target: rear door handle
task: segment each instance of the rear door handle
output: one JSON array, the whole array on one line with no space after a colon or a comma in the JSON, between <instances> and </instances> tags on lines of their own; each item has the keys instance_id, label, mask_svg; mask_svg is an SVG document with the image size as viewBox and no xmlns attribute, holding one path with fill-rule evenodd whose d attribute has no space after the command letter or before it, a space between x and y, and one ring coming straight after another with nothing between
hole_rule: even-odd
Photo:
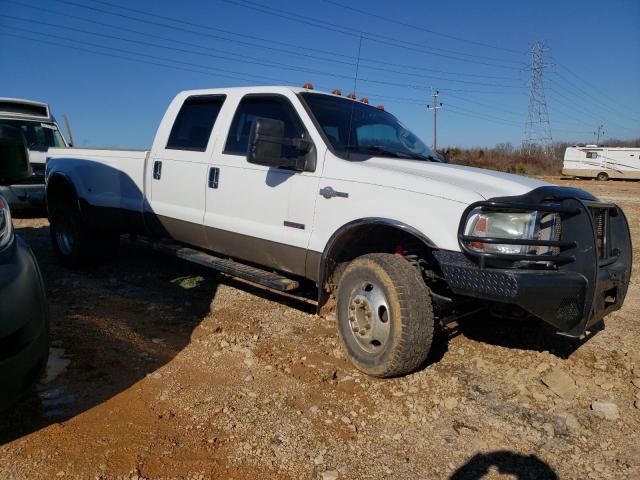
<instances>
[{"instance_id":1,"label":"rear door handle","mask_svg":"<svg viewBox=\"0 0 640 480\"><path fill-rule=\"evenodd\" d=\"M220 169L217 167L210 167L208 177L208 184L209 188L216 189L218 188L219 182L219 177Z\"/></svg>"},{"instance_id":2,"label":"rear door handle","mask_svg":"<svg viewBox=\"0 0 640 480\"><path fill-rule=\"evenodd\" d=\"M162 165L162 161L155 161L153 165L153 179L158 180L161 178Z\"/></svg>"}]
</instances>

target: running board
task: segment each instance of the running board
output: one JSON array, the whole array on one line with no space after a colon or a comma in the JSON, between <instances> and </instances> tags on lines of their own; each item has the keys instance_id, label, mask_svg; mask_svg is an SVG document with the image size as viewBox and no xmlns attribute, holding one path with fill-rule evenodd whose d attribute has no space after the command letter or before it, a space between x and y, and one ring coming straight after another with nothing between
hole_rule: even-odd
<instances>
[{"instance_id":1,"label":"running board","mask_svg":"<svg viewBox=\"0 0 640 480\"><path fill-rule=\"evenodd\" d=\"M171 255L221 272L226 274L276 290L283 291L289 291L300 287L298 282L282 275L238 262L230 259L222 258L168 241L157 241L146 238L130 235L129 239L133 245L142 245L161 253Z\"/></svg>"}]
</instances>

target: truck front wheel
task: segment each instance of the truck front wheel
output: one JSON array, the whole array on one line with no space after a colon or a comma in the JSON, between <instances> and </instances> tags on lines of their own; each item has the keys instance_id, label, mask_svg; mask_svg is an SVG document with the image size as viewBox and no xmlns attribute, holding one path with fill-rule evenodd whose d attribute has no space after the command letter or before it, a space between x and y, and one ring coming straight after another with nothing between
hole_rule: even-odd
<instances>
[{"instance_id":1,"label":"truck front wheel","mask_svg":"<svg viewBox=\"0 0 640 480\"><path fill-rule=\"evenodd\" d=\"M400 256L381 253L375 253L358 257L348 265L340 279L337 294L337 318L339 332L350 358L357 368L370 375L381 377L390 377L406 374L416 370L425 360L431 347L434 329L434 318L429 290L414 266Z\"/></svg>"}]
</instances>

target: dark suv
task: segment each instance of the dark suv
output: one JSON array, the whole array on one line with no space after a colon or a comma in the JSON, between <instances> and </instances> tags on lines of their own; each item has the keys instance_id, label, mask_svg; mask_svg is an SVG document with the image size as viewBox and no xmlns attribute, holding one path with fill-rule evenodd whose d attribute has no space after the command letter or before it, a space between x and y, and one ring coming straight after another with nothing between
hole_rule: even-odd
<instances>
[{"instance_id":1,"label":"dark suv","mask_svg":"<svg viewBox=\"0 0 640 480\"><path fill-rule=\"evenodd\" d=\"M49 320L48 307L43 280L36 260L30 248L21 238L14 234L8 201L0 194L0 410L4 410L16 402L38 380L46 365L49 347ZM27 157L25 143L21 154L19 142L25 142L18 130L0 126L0 158L5 168L0 169L0 176L16 176Z\"/></svg>"}]
</instances>

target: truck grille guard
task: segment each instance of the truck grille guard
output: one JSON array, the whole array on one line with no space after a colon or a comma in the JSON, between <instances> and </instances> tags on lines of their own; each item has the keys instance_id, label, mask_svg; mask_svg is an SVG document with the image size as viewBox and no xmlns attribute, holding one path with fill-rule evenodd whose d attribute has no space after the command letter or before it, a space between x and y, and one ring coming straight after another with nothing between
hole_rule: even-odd
<instances>
[{"instance_id":1,"label":"truck grille guard","mask_svg":"<svg viewBox=\"0 0 640 480\"><path fill-rule=\"evenodd\" d=\"M506 303L514 303L570 335L578 336L608 313L620 308L627 292L632 266L632 245L627 221L623 212L617 205L600 201L588 192L576 188L547 186L538 188L521 196L495 198L475 203L466 208L459 225L458 238L462 253L440 251L434 254L451 289L457 294ZM465 235L465 228L468 216L477 207L500 211L534 211L556 214L560 217L560 227L552 240L502 238ZM480 252L469 247L472 242L540 247L547 247L548 252L541 254L535 252L514 254Z\"/></svg>"}]
</instances>

